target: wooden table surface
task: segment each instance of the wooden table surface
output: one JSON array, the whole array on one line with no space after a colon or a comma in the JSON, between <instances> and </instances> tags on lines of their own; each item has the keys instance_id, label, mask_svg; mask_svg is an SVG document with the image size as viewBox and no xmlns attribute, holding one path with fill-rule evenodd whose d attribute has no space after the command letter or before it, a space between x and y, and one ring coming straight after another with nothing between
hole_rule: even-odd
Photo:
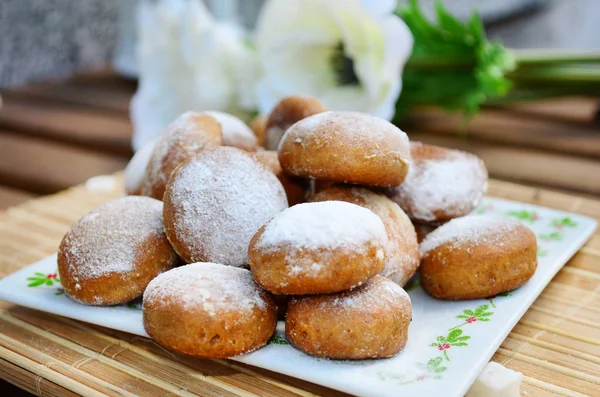
<instances>
[{"instance_id":1,"label":"wooden table surface","mask_svg":"<svg viewBox=\"0 0 600 397\"><path fill-rule=\"evenodd\" d=\"M131 155L129 144L132 133L127 108L136 84L107 73L100 73L75 78L67 82L34 84L15 90L2 90L4 105L0 112L0 209L22 203L17 207L0 214L0 278L52 252L69 224L98 200L108 199L86 197L80 188L34 201L28 200L76 185L95 175L112 173L123 168ZM461 131L461 119L426 109L413 112L402 126L413 139L471 151L483 158L494 178L523 184L492 181L489 194L582 213L600 219L600 126L594 121L598 102L588 99L571 98L516 105L509 108L489 108L473 120L466 131ZM586 246L557 276L496 353L493 359L525 373L524 389L529 395L600 396L600 305L600 234L596 234ZM74 391L48 379L52 369L42 362L25 368L8 359L17 349L13 345L20 336L28 333L39 334L62 346L72 346L80 355L80 344L93 360L106 352L91 336L69 334L70 323L32 311L4 305L0 314L0 329L12 328L15 333L9 343L0 339L0 350L9 350L0 359L0 376L33 393L48 395L72 395ZM269 395L331 395L332 391L265 371L238 365L203 371L203 364L188 364L201 376L216 377L212 383L235 395L262 395L260 385L270 385ZM128 340L126 336L103 329L89 328L101 340L115 340L141 354L162 354L156 349ZM16 390L0 383L1 395L15 395ZM73 203L73 210L52 214L52 209ZM49 223L29 236L28 232L34 222ZM89 376L96 370L105 375L109 369L99 367L82 370ZM220 385L219 371L228 371L229 380ZM197 382L182 375L181 382Z\"/></svg>"}]
</instances>

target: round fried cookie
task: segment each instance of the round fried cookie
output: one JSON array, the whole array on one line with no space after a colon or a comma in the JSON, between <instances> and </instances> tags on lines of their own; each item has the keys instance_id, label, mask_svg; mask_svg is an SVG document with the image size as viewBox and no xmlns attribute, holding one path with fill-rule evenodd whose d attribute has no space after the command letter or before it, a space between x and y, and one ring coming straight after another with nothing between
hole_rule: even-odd
<instances>
[{"instance_id":1,"label":"round fried cookie","mask_svg":"<svg viewBox=\"0 0 600 397\"><path fill-rule=\"evenodd\" d=\"M192 160L180 166L173 174L167 186L164 198L164 209L165 231L174 249L187 263L200 262L214 262L237 266L247 265L248 261L248 245L255 232L267 221L287 207L287 199L282 185L273 173L249 154L239 149L228 147L220 147L203 151Z\"/></svg>"},{"instance_id":2,"label":"round fried cookie","mask_svg":"<svg viewBox=\"0 0 600 397\"><path fill-rule=\"evenodd\" d=\"M107 202L83 216L70 229L64 237L60 245L58 255L58 268L62 285L66 294L77 302L92 305L114 305L124 303L141 296L148 283L160 273L171 268L179 263L179 259L171 247L164 233L161 202L152 198L140 196L129 196Z\"/></svg>"},{"instance_id":3,"label":"round fried cookie","mask_svg":"<svg viewBox=\"0 0 600 397\"><path fill-rule=\"evenodd\" d=\"M423 288L431 295L439 299L455 300L485 298L518 288L532 277L537 267L537 242L535 234L528 228L516 220L490 215L468 216L452 220L428 234L420 245L421 258L420 277Z\"/></svg>"},{"instance_id":4,"label":"round fried cookie","mask_svg":"<svg viewBox=\"0 0 600 397\"><path fill-rule=\"evenodd\" d=\"M269 115L265 127L265 133L266 147L271 150L277 150L282 137L288 128L295 123L309 116L319 113L327 111L327 107L321 103L318 99L310 96L299 95L295 95L284 98L278 102Z\"/></svg>"},{"instance_id":5,"label":"round fried cookie","mask_svg":"<svg viewBox=\"0 0 600 397\"><path fill-rule=\"evenodd\" d=\"M408 171L410 156L408 136L397 127L385 120L364 113L328 111L308 117L294 124L286 132L278 149L280 164L285 171L298 177L326 180L336 182L389 187L399 185L404 179Z\"/></svg>"},{"instance_id":6,"label":"round fried cookie","mask_svg":"<svg viewBox=\"0 0 600 397\"><path fill-rule=\"evenodd\" d=\"M141 189L141 194L162 200L167 182L175 168L184 162L192 158L205 149L220 146L222 142L222 129L220 123L211 115L192 112L186 112L169 124L164 132L156 141L147 166Z\"/></svg>"},{"instance_id":7,"label":"round fried cookie","mask_svg":"<svg viewBox=\"0 0 600 397\"><path fill-rule=\"evenodd\" d=\"M326 201L322 202L298 204L280 213L260 229L252 239L248 250L251 270L259 285L275 294L308 294L337 292L355 287L373 277L382 270L385 258L385 248L388 241L384 225L377 215L365 208L350 203L339 201Z\"/></svg>"},{"instance_id":8,"label":"round fried cookie","mask_svg":"<svg viewBox=\"0 0 600 397\"><path fill-rule=\"evenodd\" d=\"M149 284L143 296L143 317L144 327L149 336L163 346L181 353L198 357L226 358L252 351L266 344L275 331L277 316L277 309L271 296L257 285L248 270L214 263L196 263L177 268L160 275Z\"/></svg>"},{"instance_id":9,"label":"round fried cookie","mask_svg":"<svg viewBox=\"0 0 600 397\"><path fill-rule=\"evenodd\" d=\"M204 113L213 117L221 124L222 130L222 142L224 146L236 147L243 150L253 152L258 149L258 145L257 138L252 129L245 124L241 119L228 113L217 111L207 111Z\"/></svg>"},{"instance_id":10,"label":"round fried cookie","mask_svg":"<svg viewBox=\"0 0 600 397\"><path fill-rule=\"evenodd\" d=\"M390 279L403 287L417 270L420 262L419 247L415 230L409 218L398 205L383 194L376 193L366 188L346 185L334 185L312 196L311 201L320 201L335 200L349 202L367 208L380 217L386 229L388 237L388 243L385 250L385 263L380 275Z\"/></svg>"},{"instance_id":11,"label":"round fried cookie","mask_svg":"<svg viewBox=\"0 0 600 397\"><path fill-rule=\"evenodd\" d=\"M289 303L286 319L286 337L292 345L306 353L314 356L335 359L361 359L390 357L402 350L406 344L408 337L408 330L412 317L411 301L407 293L399 286L390 280L380 276L377 276L364 285L355 289L337 294L317 295L293 298Z\"/></svg>"},{"instance_id":12,"label":"round fried cookie","mask_svg":"<svg viewBox=\"0 0 600 397\"><path fill-rule=\"evenodd\" d=\"M438 225L451 219L467 215L476 208L486 191L488 177L487 170L482 160L473 154L437 146L423 144L419 142L411 142L412 163L408 174L404 182L390 191L390 197L399 204L411 219L423 224Z\"/></svg>"}]
</instances>

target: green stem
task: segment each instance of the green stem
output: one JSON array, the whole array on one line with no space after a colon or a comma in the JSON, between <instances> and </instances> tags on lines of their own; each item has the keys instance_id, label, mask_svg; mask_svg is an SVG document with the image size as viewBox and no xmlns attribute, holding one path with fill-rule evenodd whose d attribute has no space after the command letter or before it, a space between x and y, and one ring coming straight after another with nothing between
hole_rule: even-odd
<instances>
[{"instance_id":1,"label":"green stem","mask_svg":"<svg viewBox=\"0 0 600 397\"><path fill-rule=\"evenodd\" d=\"M523 50L511 49L511 51L515 57L518 66L541 65L552 65L568 63L596 63L600 62L600 52L592 52L588 51L584 52L580 52L560 50L543 50L539 49L531 50L532 49Z\"/></svg>"},{"instance_id":2,"label":"green stem","mask_svg":"<svg viewBox=\"0 0 600 397\"><path fill-rule=\"evenodd\" d=\"M519 81L535 81L571 83L600 83L600 67L586 67L579 65L569 65L567 66L554 66L518 68L514 71L508 74L509 78Z\"/></svg>"},{"instance_id":3,"label":"green stem","mask_svg":"<svg viewBox=\"0 0 600 397\"><path fill-rule=\"evenodd\" d=\"M447 329L450 331L461 327L467 324L466 322L463 323L457 326L451 327L453 328Z\"/></svg>"}]
</instances>

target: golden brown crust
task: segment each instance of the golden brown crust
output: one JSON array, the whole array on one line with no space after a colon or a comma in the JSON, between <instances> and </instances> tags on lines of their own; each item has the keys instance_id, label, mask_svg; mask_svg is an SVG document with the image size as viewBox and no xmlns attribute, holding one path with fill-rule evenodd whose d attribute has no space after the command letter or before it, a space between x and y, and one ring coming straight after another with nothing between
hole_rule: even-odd
<instances>
[{"instance_id":1,"label":"golden brown crust","mask_svg":"<svg viewBox=\"0 0 600 397\"><path fill-rule=\"evenodd\" d=\"M357 251L345 250L340 250L334 253L327 249L307 250L289 250L283 249L276 251L266 252L257 247L257 242L264 231L264 225L251 240L249 248L249 262L256 281L259 285L274 294L289 294L296 295L330 293L347 290L364 282L378 274L383 269L384 257L380 243L368 242ZM325 264L318 273L312 274L299 273L290 278L290 269L297 264L307 264L310 263Z\"/></svg>"},{"instance_id":2,"label":"golden brown crust","mask_svg":"<svg viewBox=\"0 0 600 397\"><path fill-rule=\"evenodd\" d=\"M165 236L151 236L146 243L138 248L139 253L135 261L135 272L128 273L125 277L121 274L110 274L90 280L80 278L76 279L71 270L74 264L70 262L65 253L69 246L63 242L59 248L58 257L58 266L62 286L68 296L80 303L91 305L111 306L125 303L141 296L149 282L159 274L173 267L179 263L179 259L174 252Z\"/></svg>"},{"instance_id":3,"label":"golden brown crust","mask_svg":"<svg viewBox=\"0 0 600 397\"><path fill-rule=\"evenodd\" d=\"M274 294L306 294L339 292L357 286L378 274L383 267L385 256L384 250L388 240L383 222L371 211L355 204L339 201L328 201L301 204L291 207L276 215L256 232L249 244L248 253L250 267L257 283Z\"/></svg>"},{"instance_id":4,"label":"golden brown crust","mask_svg":"<svg viewBox=\"0 0 600 397\"><path fill-rule=\"evenodd\" d=\"M406 134L387 121L365 114L354 112L325 112L303 119L288 129L280 145L279 154L280 163L285 172L304 178L310 178L345 183L390 187L399 185L404 179L408 172L410 158L409 143Z\"/></svg>"},{"instance_id":5,"label":"golden brown crust","mask_svg":"<svg viewBox=\"0 0 600 397\"><path fill-rule=\"evenodd\" d=\"M249 126L257 138L258 145L262 147L266 147L266 131L267 117L263 115L257 115L250 121Z\"/></svg>"},{"instance_id":6,"label":"golden brown crust","mask_svg":"<svg viewBox=\"0 0 600 397\"><path fill-rule=\"evenodd\" d=\"M315 114L329 110L317 99L313 97L297 95L284 98L273 108L266 122L265 129L265 143L267 148L271 150L277 150L280 141L286 130L292 125L298 121Z\"/></svg>"},{"instance_id":7,"label":"golden brown crust","mask_svg":"<svg viewBox=\"0 0 600 397\"><path fill-rule=\"evenodd\" d=\"M408 329L412 316L412 310L410 300L406 294L398 285L387 279L377 275L365 285L356 289L337 294L317 295L295 298L290 301L286 318L286 336L292 345L308 354L319 357L338 359L358 359L390 357L402 350L406 344L408 337Z\"/></svg>"},{"instance_id":8,"label":"golden brown crust","mask_svg":"<svg viewBox=\"0 0 600 397\"><path fill-rule=\"evenodd\" d=\"M256 286L256 290L263 303L263 307L255 305L250 309L242 311L235 307L222 308L212 303L208 307L212 311L206 310L203 305L182 304L179 299L184 292L164 296L159 299L148 299L144 295L143 314L143 321L145 330L151 338L160 344L170 349L186 355L205 358L225 358L235 356L253 351L265 345L275 332L277 320L277 308L271 296L265 291ZM223 283L235 281L223 278Z\"/></svg>"},{"instance_id":9,"label":"golden brown crust","mask_svg":"<svg viewBox=\"0 0 600 397\"><path fill-rule=\"evenodd\" d=\"M423 288L431 295L437 298L451 300L462 300L484 298L513 290L519 287L529 280L535 272L537 265L537 242L535 234L527 227L520 224L509 230L498 229L493 240L481 239L476 242L449 242L438 246L426 252L422 259L420 270L420 277ZM428 238L435 235L431 233Z\"/></svg>"},{"instance_id":10,"label":"golden brown crust","mask_svg":"<svg viewBox=\"0 0 600 397\"><path fill-rule=\"evenodd\" d=\"M403 287L417 270L420 260L418 243L414 227L407 216L398 205L382 194L376 193L366 188L340 185L333 185L314 195L309 201L322 201L333 200L344 201L359 205L372 211L379 216L385 226L388 237L388 243L385 250L385 265L380 275L390 279Z\"/></svg>"},{"instance_id":11,"label":"golden brown crust","mask_svg":"<svg viewBox=\"0 0 600 397\"><path fill-rule=\"evenodd\" d=\"M189 112L181 116L168 126L166 132L157 140L148 164L141 191L143 195L162 200L167 183L173 171L181 164L193 158L203 150L209 148L217 147L222 145L222 132L221 125L212 115Z\"/></svg>"},{"instance_id":12,"label":"golden brown crust","mask_svg":"<svg viewBox=\"0 0 600 397\"><path fill-rule=\"evenodd\" d=\"M397 202L410 218L421 224L435 226L455 218L468 215L476 208L487 189L488 172L483 161L473 154L458 150L415 142L411 142L410 149L412 160L411 169L405 181L397 187L389 190L388 195Z\"/></svg>"},{"instance_id":13,"label":"golden brown crust","mask_svg":"<svg viewBox=\"0 0 600 397\"><path fill-rule=\"evenodd\" d=\"M149 282L161 273L179 264L180 260L173 250L163 231L156 233L148 233L146 229L134 224L117 229L109 222L83 224L81 218L67 233L61 242L58 252L58 268L62 285L66 294L74 300L83 304L107 306L125 303L141 296ZM113 270L107 267L105 272L101 268L106 262L105 258L112 254L106 251L116 247L98 245L90 238L103 239L106 234L123 242L129 239L127 235L133 233L142 237L140 242L132 243L131 249L134 253L133 258L128 255L117 258L117 260L132 262L123 264L129 268L126 272L119 269ZM105 212L111 209L104 205L92 212ZM89 253L82 254L81 247L90 246ZM160 211L156 215L158 222L162 225ZM136 197L140 200L153 200L145 197ZM87 228L93 228L93 230L83 230ZM95 267L92 271L86 270Z\"/></svg>"},{"instance_id":14,"label":"golden brown crust","mask_svg":"<svg viewBox=\"0 0 600 397\"><path fill-rule=\"evenodd\" d=\"M254 157L260 162L269 168L277 177L285 189L289 206L295 205L306 201L308 186L308 181L284 173L279 163L278 156L276 151L264 150L253 153Z\"/></svg>"}]
</instances>

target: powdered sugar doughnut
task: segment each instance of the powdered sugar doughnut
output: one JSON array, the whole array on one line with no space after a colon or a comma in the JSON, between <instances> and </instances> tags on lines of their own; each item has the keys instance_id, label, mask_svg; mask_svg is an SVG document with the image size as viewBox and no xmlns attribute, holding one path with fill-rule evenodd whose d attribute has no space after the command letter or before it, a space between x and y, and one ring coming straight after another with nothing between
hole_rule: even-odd
<instances>
[{"instance_id":1,"label":"powdered sugar doughnut","mask_svg":"<svg viewBox=\"0 0 600 397\"><path fill-rule=\"evenodd\" d=\"M378 274L383 268L387 238L384 225L376 215L368 209L342 201L326 201L322 202L298 204L280 213L260 229L252 239L249 248L250 266L257 283L274 294L306 294L338 292L357 286Z\"/></svg>"},{"instance_id":2,"label":"powdered sugar doughnut","mask_svg":"<svg viewBox=\"0 0 600 397\"><path fill-rule=\"evenodd\" d=\"M147 167L154 148L155 143L157 139L154 139L146 144L136 151L132 158L124 170L124 182L125 190L128 195L140 195L142 190L142 186L145 176Z\"/></svg>"},{"instance_id":3,"label":"powdered sugar doughnut","mask_svg":"<svg viewBox=\"0 0 600 397\"><path fill-rule=\"evenodd\" d=\"M166 130L157 140L149 161L141 191L143 195L162 200L167 182L175 168L184 162L194 157L204 149L220 146L222 141L221 125L215 118L206 114L191 112L186 112L173 121Z\"/></svg>"},{"instance_id":4,"label":"powdered sugar doughnut","mask_svg":"<svg viewBox=\"0 0 600 397\"><path fill-rule=\"evenodd\" d=\"M129 196L107 202L83 216L70 229L64 237L60 245L58 255L58 266L61 282L66 294L78 302L91 305L112 305L124 303L141 296L148 283L160 273L171 268L179 263L179 259L171 247L164 233L162 217L162 202L151 198L140 196Z\"/></svg>"},{"instance_id":5,"label":"powdered sugar doughnut","mask_svg":"<svg viewBox=\"0 0 600 397\"><path fill-rule=\"evenodd\" d=\"M271 112L268 118L265 129L266 137L266 147L271 150L277 150L282 137L288 128L295 123L309 116L329 110L318 99L313 97L300 95L296 95L284 98L278 102Z\"/></svg>"},{"instance_id":6,"label":"powdered sugar doughnut","mask_svg":"<svg viewBox=\"0 0 600 397\"><path fill-rule=\"evenodd\" d=\"M194 159L180 166L173 174L167 186L164 198L165 231L176 252L188 263L203 261L209 261L237 266L248 264L248 245L255 232L266 222L287 207L287 200L282 185L273 173L244 151L229 147L220 147L203 151Z\"/></svg>"},{"instance_id":7,"label":"powdered sugar doughnut","mask_svg":"<svg viewBox=\"0 0 600 397\"><path fill-rule=\"evenodd\" d=\"M482 160L472 154L456 150L430 145L426 145L419 142L411 142L412 164L406 180L399 186L391 191L390 197L401 206L410 218L421 223L434 224L442 223L451 219L467 215L476 208L487 189L487 170Z\"/></svg>"},{"instance_id":8,"label":"powdered sugar doughnut","mask_svg":"<svg viewBox=\"0 0 600 397\"><path fill-rule=\"evenodd\" d=\"M144 293L143 302L143 317L144 327L149 336L163 346L181 353L198 357L226 358L252 351L266 344L275 331L277 310L272 298L254 282L249 270L211 263L196 263L174 269L160 275L151 282Z\"/></svg>"},{"instance_id":9,"label":"powdered sugar doughnut","mask_svg":"<svg viewBox=\"0 0 600 397\"><path fill-rule=\"evenodd\" d=\"M425 290L434 297L452 300L485 298L515 289L522 285L533 276L537 266L537 243L535 234L528 228L516 220L495 216L486 215L482 216L470 216L454 219L436 229L425 237L420 247L422 260L420 269L421 283Z\"/></svg>"},{"instance_id":10,"label":"powdered sugar doughnut","mask_svg":"<svg viewBox=\"0 0 600 397\"><path fill-rule=\"evenodd\" d=\"M382 186L397 186L403 181L408 171L410 156L408 138L404 132L387 121L367 114L355 112L335 112L329 111L308 117L291 126L284 135L279 148L279 158L282 168L287 172L300 177L347 183Z\"/></svg>"},{"instance_id":11,"label":"powdered sugar doughnut","mask_svg":"<svg viewBox=\"0 0 600 397\"><path fill-rule=\"evenodd\" d=\"M277 177L285 189L289 205L292 206L305 201L309 187L308 180L295 177L284 173L279 163L278 156L276 151L262 150L254 153L254 157L260 162L269 168Z\"/></svg>"},{"instance_id":12,"label":"powdered sugar doughnut","mask_svg":"<svg viewBox=\"0 0 600 397\"><path fill-rule=\"evenodd\" d=\"M348 186L334 185L312 196L311 201L319 201L336 200L349 202L367 208L380 217L386 229L388 240L385 250L385 263L380 275L390 279L403 287L416 271L420 263L419 248L415 230L409 218L398 205L384 195L376 193L366 188Z\"/></svg>"},{"instance_id":13,"label":"powdered sugar doughnut","mask_svg":"<svg viewBox=\"0 0 600 397\"><path fill-rule=\"evenodd\" d=\"M213 117L221 124L222 130L222 137L223 145L228 146L236 147L240 149L253 152L257 150L258 148L257 138L252 130L241 120L239 118L227 113L216 111L208 111L203 112Z\"/></svg>"},{"instance_id":14,"label":"powdered sugar doughnut","mask_svg":"<svg viewBox=\"0 0 600 397\"><path fill-rule=\"evenodd\" d=\"M376 276L363 286L343 293L311 296L294 298L290 301L286 318L286 336L293 346L313 356L336 359L358 359L391 357L403 349L408 339L408 330L412 317L411 301L407 293L399 286L390 280L380 276Z\"/></svg>"}]
</instances>

